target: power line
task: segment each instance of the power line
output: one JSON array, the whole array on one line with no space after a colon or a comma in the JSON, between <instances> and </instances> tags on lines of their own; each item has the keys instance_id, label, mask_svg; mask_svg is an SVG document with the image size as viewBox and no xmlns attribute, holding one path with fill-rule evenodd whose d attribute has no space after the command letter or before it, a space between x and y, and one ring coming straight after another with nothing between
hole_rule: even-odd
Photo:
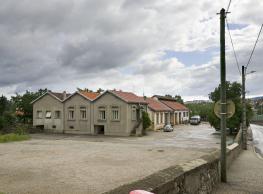
<instances>
[{"instance_id":1,"label":"power line","mask_svg":"<svg viewBox=\"0 0 263 194\"><path fill-rule=\"evenodd\" d=\"M246 66L246 70L247 68L250 63L254 52L258 41L263 27L263 24L262 24L257 38L252 51L249 58L248 62Z\"/></svg>"},{"instance_id":2,"label":"power line","mask_svg":"<svg viewBox=\"0 0 263 194\"><path fill-rule=\"evenodd\" d=\"M227 28L231 42L232 47L234 55L236 62L237 67L240 75L241 75L241 73L238 61L235 49L232 38L230 31L230 30L227 18L226 19Z\"/></svg>"},{"instance_id":3,"label":"power line","mask_svg":"<svg viewBox=\"0 0 263 194\"><path fill-rule=\"evenodd\" d=\"M226 13L228 12L231 4L231 0L230 0L227 8Z\"/></svg>"}]
</instances>

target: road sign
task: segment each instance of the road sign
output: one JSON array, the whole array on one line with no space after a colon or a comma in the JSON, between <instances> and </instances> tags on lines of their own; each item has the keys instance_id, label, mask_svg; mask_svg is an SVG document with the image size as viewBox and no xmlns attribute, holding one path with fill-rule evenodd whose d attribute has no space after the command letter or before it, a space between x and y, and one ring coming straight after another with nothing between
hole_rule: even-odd
<instances>
[{"instance_id":1,"label":"road sign","mask_svg":"<svg viewBox=\"0 0 263 194\"><path fill-rule=\"evenodd\" d=\"M231 100L227 100L227 111L226 116L227 118L231 118L234 115L235 111L235 105L233 101ZM221 118L221 102L220 100L216 102L214 108L214 112L218 118Z\"/></svg>"}]
</instances>

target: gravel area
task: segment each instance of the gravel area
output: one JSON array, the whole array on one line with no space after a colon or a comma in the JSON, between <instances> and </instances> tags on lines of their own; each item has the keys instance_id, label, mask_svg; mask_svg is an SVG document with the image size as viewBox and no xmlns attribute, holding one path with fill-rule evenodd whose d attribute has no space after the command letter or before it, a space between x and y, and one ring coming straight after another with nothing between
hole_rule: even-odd
<instances>
[{"instance_id":1,"label":"gravel area","mask_svg":"<svg viewBox=\"0 0 263 194\"><path fill-rule=\"evenodd\" d=\"M148 136L142 137L118 137L90 136L38 134L32 135L32 139L28 141L0 144L0 192L21 194L30 193L38 194L43 193L47 194L60 193L66 194L69 193L101 193L126 183L137 180L162 169L197 158L219 147L219 135L211 128L206 123L198 126L182 125L176 127L174 132L169 133L159 132L151 132Z\"/></svg>"}]
</instances>

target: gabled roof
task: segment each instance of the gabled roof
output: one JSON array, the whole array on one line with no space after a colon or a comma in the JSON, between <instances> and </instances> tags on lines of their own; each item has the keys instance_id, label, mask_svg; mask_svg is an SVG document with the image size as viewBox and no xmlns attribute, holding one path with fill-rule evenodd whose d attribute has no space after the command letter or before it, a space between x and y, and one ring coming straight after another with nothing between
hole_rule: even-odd
<instances>
[{"instance_id":1,"label":"gabled roof","mask_svg":"<svg viewBox=\"0 0 263 194\"><path fill-rule=\"evenodd\" d=\"M91 92L81 91L80 93L88 98L92 100L96 99L100 94L101 93Z\"/></svg>"},{"instance_id":2,"label":"gabled roof","mask_svg":"<svg viewBox=\"0 0 263 194\"><path fill-rule=\"evenodd\" d=\"M59 93L50 91L48 91L42 95L31 102L31 104L32 104L39 100L46 95L49 95L57 100L61 102L63 102L63 96L64 94L63 93ZM66 96L67 97L68 97L72 94L67 93Z\"/></svg>"},{"instance_id":3,"label":"gabled roof","mask_svg":"<svg viewBox=\"0 0 263 194\"><path fill-rule=\"evenodd\" d=\"M64 94L63 93L53 92L50 91L50 93L51 93L55 96L62 101L66 99L63 99L64 97L63 98ZM70 96L72 94L66 93L66 98Z\"/></svg>"},{"instance_id":4,"label":"gabled roof","mask_svg":"<svg viewBox=\"0 0 263 194\"><path fill-rule=\"evenodd\" d=\"M175 111L188 111L189 109L185 106L184 105L174 101L163 100L159 100L166 105L171 108Z\"/></svg>"},{"instance_id":5,"label":"gabled roof","mask_svg":"<svg viewBox=\"0 0 263 194\"><path fill-rule=\"evenodd\" d=\"M158 99L150 98L146 98L146 102L148 103L148 107L154 111L172 111L172 109L167 106L163 103L157 100Z\"/></svg>"},{"instance_id":6,"label":"gabled roof","mask_svg":"<svg viewBox=\"0 0 263 194\"><path fill-rule=\"evenodd\" d=\"M94 100L94 101L98 99L102 96L106 94L107 93L109 93L122 100L127 103L135 103L144 104L148 104L144 99L143 97L140 97L135 94L131 92L126 92L114 90L107 90L101 94L95 99Z\"/></svg>"},{"instance_id":7,"label":"gabled roof","mask_svg":"<svg viewBox=\"0 0 263 194\"><path fill-rule=\"evenodd\" d=\"M142 97L140 97L135 94L131 92L126 92L114 90L109 91L125 101L129 103L138 103L147 104L146 100Z\"/></svg>"},{"instance_id":8,"label":"gabled roof","mask_svg":"<svg viewBox=\"0 0 263 194\"><path fill-rule=\"evenodd\" d=\"M95 99L99 96L99 93L91 92L82 91L80 92L81 91L77 91L75 92L71 95L67 97L64 101L66 101L72 97L72 96L77 95L77 94L90 101L93 101Z\"/></svg>"}]
</instances>

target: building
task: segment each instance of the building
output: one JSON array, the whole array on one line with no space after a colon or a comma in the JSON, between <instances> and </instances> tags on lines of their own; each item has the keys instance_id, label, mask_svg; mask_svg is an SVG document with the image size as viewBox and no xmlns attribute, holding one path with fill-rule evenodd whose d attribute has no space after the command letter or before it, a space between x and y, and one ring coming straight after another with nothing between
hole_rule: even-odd
<instances>
[{"instance_id":1,"label":"building","mask_svg":"<svg viewBox=\"0 0 263 194\"><path fill-rule=\"evenodd\" d=\"M33 125L44 129L47 131L59 132L63 132L64 128L64 106L63 102L66 98L70 96L70 94L66 94L66 92L60 93L56 93L49 91L44 94L32 102L33 106Z\"/></svg>"},{"instance_id":2,"label":"building","mask_svg":"<svg viewBox=\"0 0 263 194\"><path fill-rule=\"evenodd\" d=\"M155 95L153 98L160 101L160 102L164 104L171 109L172 109L172 112L170 114L170 124L175 125L186 123L190 122L189 121L189 109L184 105L180 103L176 102L176 100L171 97L170 97Z\"/></svg>"},{"instance_id":3,"label":"building","mask_svg":"<svg viewBox=\"0 0 263 194\"><path fill-rule=\"evenodd\" d=\"M152 128L153 130L157 130L163 128L165 124L169 124L170 122L170 117L173 110L161 102L156 98L146 98L146 102L148 103L148 113L150 118L152 122Z\"/></svg>"},{"instance_id":4,"label":"building","mask_svg":"<svg viewBox=\"0 0 263 194\"><path fill-rule=\"evenodd\" d=\"M93 134L92 135L100 134L119 136L140 135L142 132L142 110L147 111L147 103L144 98L138 96L130 92L126 92L113 90L108 90L101 94L90 92L76 92L72 94L48 92L43 95L32 102L33 106L33 126L40 127L47 131L62 133Z\"/></svg>"}]
</instances>

